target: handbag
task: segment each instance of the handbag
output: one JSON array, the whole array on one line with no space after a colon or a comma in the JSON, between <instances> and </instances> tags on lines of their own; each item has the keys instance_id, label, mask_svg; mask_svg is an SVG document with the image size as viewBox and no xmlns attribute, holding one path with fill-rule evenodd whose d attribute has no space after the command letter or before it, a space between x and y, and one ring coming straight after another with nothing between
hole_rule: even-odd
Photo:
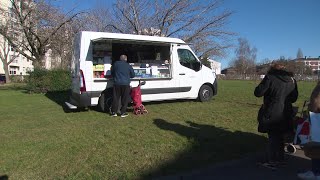
<instances>
[{"instance_id":1,"label":"handbag","mask_svg":"<svg viewBox=\"0 0 320 180\"><path fill-rule=\"evenodd\" d=\"M263 133L267 133L267 130L266 123L268 120L269 119L265 116L264 105L262 104L258 112L258 118L257 116L258 124L258 132Z\"/></svg>"},{"instance_id":2,"label":"handbag","mask_svg":"<svg viewBox=\"0 0 320 180\"><path fill-rule=\"evenodd\" d=\"M294 137L293 144L302 145L308 143L310 140L310 122L309 111L305 110L306 106L308 105L308 101L304 101L304 103L301 111L300 116L296 116L296 117L294 121L295 136Z\"/></svg>"},{"instance_id":3,"label":"handbag","mask_svg":"<svg viewBox=\"0 0 320 180\"><path fill-rule=\"evenodd\" d=\"M296 131L293 143L302 145L307 143L310 142L310 127L309 118L307 117L301 117L296 119Z\"/></svg>"},{"instance_id":4,"label":"handbag","mask_svg":"<svg viewBox=\"0 0 320 180\"><path fill-rule=\"evenodd\" d=\"M302 144L303 146L304 153L307 157L312 158L320 158L320 113L309 112L309 131L308 138L306 143Z\"/></svg>"}]
</instances>

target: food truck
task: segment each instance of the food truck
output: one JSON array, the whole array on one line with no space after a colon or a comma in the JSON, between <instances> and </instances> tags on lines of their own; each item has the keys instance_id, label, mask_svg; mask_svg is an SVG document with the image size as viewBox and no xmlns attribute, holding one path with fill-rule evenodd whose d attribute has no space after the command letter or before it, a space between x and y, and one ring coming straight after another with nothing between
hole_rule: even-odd
<instances>
[{"instance_id":1,"label":"food truck","mask_svg":"<svg viewBox=\"0 0 320 180\"><path fill-rule=\"evenodd\" d=\"M110 69L113 62L117 61L122 54L127 55L128 59L128 63L132 66L135 72L135 77L131 79L131 86L134 87L138 86L139 82L143 82L144 86L141 86L142 102L182 99L198 99L201 101L209 101L213 96L217 94L217 82L215 73L209 68L203 65L188 45L183 40L175 38L151 36L114 33L82 31L74 38L74 46L72 60L71 64L72 84L70 99L66 104L68 108L72 109L89 107L98 105L102 111L107 111L112 101L112 91L113 83Z\"/></svg>"}]
</instances>

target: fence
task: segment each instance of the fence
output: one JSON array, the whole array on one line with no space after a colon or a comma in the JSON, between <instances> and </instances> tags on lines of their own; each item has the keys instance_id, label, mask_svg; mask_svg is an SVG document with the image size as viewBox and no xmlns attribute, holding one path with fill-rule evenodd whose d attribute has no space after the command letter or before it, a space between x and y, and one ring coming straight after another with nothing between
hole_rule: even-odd
<instances>
[{"instance_id":1,"label":"fence","mask_svg":"<svg viewBox=\"0 0 320 180\"><path fill-rule=\"evenodd\" d=\"M223 74L219 74L221 75L217 75L217 79L230 80L262 80L264 76L265 75L249 74L244 75L230 74L225 75ZM296 75L294 78L298 81L316 81L320 80L320 77L317 75Z\"/></svg>"}]
</instances>

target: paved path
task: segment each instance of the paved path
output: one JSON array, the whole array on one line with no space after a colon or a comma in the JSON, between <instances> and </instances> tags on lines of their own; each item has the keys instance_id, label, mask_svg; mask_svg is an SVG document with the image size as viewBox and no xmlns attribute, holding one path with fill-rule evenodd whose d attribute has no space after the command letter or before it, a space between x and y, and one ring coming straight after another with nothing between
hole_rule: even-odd
<instances>
[{"instance_id":1,"label":"paved path","mask_svg":"<svg viewBox=\"0 0 320 180\"><path fill-rule=\"evenodd\" d=\"M189 172L183 173L176 175L154 178L157 180L192 180L194 179L205 180L242 180L293 180L298 179L296 173L302 172L311 168L311 163L310 159L304 156L303 151L299 150L297 152L291 155L287 155L288 161L288 166L280 168L274 171L270 169L256 165L256 160L262 154L251 155L243 159L226 162L209 167L204 169L196 170Z\"/></svg>"}]
</instances>

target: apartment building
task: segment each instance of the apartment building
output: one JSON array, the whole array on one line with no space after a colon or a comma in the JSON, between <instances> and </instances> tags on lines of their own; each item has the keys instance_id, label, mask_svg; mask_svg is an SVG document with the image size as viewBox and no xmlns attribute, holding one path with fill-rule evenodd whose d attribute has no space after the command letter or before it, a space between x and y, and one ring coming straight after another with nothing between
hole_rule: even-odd
<instances>
[{"instance_id":1,"label":"apartment building","mask_svg":"<svg viewBox=\"0 0 320 180\"><path fill-rule=\"evenodd\" d=\"M14 47L10 46L3 36L0 35L0 50L3 54L4 51L9 51L9 55L7 61L14 59L8 66L10 76L11 75L27 75L27 72L34 69L33 68L32 61L30 61L26 58L15 51ZM0 8L4 10L4 11L5 12L0 14L0 23L7 23L9 18L14 18L14 16L12 12L12 5L10 1L11 0L0 0ZM1 60L0 65L0 74L5 74L3 64Z\"/></svg>"},{"instance_id":2,"label":"apartment building","mask_svg":"<svg viewBox=\"0 0 320 180\"><path fill-rule=\"evenodd\" d=\"M306 66L310 67L313 72L317 72L320 71L320 56L316 58L310 57L305 56L304 58L299 58L295 60L298 62L303 62Z\"/></svg>"},{"instance_id":3,"label":"apartment building","mask_svg":"<svg viewBox=\"0 0 320 180\"><path fill-rule=\"evenodd\" d=\"M210 62L210 67L214 73L215 72L217 74L221 74L221 63L217 61L210 59L207 60Z\"/></svg>"}]
</instances>

